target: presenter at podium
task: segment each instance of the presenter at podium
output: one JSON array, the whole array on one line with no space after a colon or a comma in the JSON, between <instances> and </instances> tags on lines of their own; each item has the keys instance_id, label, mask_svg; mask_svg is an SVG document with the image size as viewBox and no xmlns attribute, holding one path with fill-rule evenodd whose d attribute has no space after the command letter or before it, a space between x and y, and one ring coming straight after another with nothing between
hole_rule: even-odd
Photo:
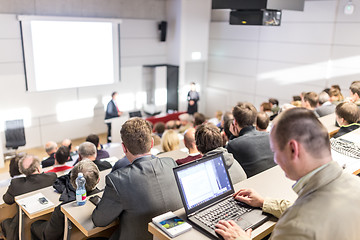
<instances>
[{"instance_id":1,"label":"presenter at podium","mask_svg":"<svg viewBox=\"0 0 360 240\"><path fill-rule=\"evenodd\" d=\"M112 98L107 105L106 113L105 116L105 120L107 120L113 118L120 117L122 114L122 112L118 110L116 99L118 95L118 93L117 92L113 92L111 96L112 96ZM111 141L111 122L106 122L107 126L108 126L107 141L109 144Z\"/></svg>"},{"instance_id":2,"label":"presenter at podium","mask_svg":"<svg viewBox=\"0 0 360 240\"><path fill-rule=\"evenodd\" d=\"M193 81L191 84L191 89L188 93L187 99L188 101L188 108L187 113L192 115L199 110L198 109L197 103L199 100L199 94L196 90L196 85Z\"/></svg>"}]
</instances>

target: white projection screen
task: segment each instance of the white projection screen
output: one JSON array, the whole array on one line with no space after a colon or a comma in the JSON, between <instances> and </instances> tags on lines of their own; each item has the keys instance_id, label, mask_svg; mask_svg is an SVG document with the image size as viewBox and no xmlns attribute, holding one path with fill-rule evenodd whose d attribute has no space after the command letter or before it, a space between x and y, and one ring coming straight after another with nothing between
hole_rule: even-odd
<instances>
[{"instance_id":1,"label":"white projection screen","mask_svg":"<svg viewBox=\"0 0 360 240\"><path fill-rule=\"evenodd\" d=\"M116 19L97 19L75 18L52 17L30 16L18 16L21 26L27 89L29 91L42 91L100 85L111 84L120 81L120 56L119 52L120 46L119 36L120 20Z\"/></svg>"}]
</instances>

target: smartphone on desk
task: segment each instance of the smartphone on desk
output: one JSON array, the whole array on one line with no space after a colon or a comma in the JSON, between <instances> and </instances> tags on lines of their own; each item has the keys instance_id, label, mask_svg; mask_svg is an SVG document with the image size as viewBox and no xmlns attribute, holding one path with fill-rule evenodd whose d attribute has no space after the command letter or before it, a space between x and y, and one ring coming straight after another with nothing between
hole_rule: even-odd
<instances>
[{"instance_id":1,"label":"smartphone on desk","mask_svg":"<svg viewBox=\"0 0 360 240\"><path fill-rule=\"evenodd\" d=\"M91 202L96 206L97 206L101 199L102 198L96 195L89 198L90 203Z\"/></svg>"}]
</instances>

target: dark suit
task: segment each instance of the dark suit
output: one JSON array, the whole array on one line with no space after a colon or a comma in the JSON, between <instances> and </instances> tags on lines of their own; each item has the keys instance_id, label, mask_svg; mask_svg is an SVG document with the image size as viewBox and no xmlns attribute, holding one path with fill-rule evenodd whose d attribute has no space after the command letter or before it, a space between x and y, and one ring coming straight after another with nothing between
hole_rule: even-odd
<instances>
[{"instance_id":1,"label":"dark suit","mask_svg":"<svg viewBox=\"0 0 360 240\"><path fill-rule=\"evenodd\" d=\"M111 100L107 105L107 107L105 115L105 120L117 117L119 116L118 113L118 109L113 100ZM111 142L111 123L106 123L108 127L108 134L107 138L108 142Z\"/></svg>"},{"instance_id":2,"label":"dark suit","mask_svg":"<svg viewBox=\"0 0 360 240\"><path fill-rule=\"evenodd\" d=\"M188 108L187 113L189 114L193 114L198 111L198 107L197 102L200 100L199 93L195 91L189 91L188 94L187 98L188 102ZM194 103L193 105L190 105L190 102L191 100L195 102Z\"/></svg>"},{"instance_id":3,"label":"dark suit","mask_svg":"<svg viewBox=\"0 0 360 240\"><path fill-rule=\"evenodd\" d=\"M334 113L336 108L336 105L329 102L327 102L325 103L319 107L315 109L315 110L320 117L321 117Z\"/></svg>"},{"instance_id":4,"label":"dark suit","mask_svg":"<svg viewBox=\"0 0 360 240\"><path fill-rule=\"evenodd\" d=\"M12 180L10 185L7 191L3 196L4 202L8 204L12 204L15 202L14 198L19 195L33 191L50 186L53 184L57 177L56 173L43 173L41 174L36 174L25 177L17 178ZM9 218L4 220L1 225L3 232L7 239L11 239L14 240L19 238L19 216L17 212L13 218Z\"/></svg>"},{"instance_id":5,"label":"dark suit","mask_svg":"<svg viewBox=\"0 0 360 240\"><path fill-rule=\"evenodd\" d=\"M41 162L42 168L44 168L49 167L54 165L55 161L55 152L53 153L46 159Z\"/></svg>"},{"instance_id":6,"label":"dark suit","mask_svg":"<svg viewBox=\"0 0 360 240\"><path fill-rule=\"evenodd\" d=\"M269 134L265 132L261 132L256 130L254 126L245 127L240 131L239 136L229 141L227 148L228 152L233 154L234 158L238 161L246 173L248 178L272 167L276 165L274 161L274 157L272 152L270 148L269 138Z\"/></svg>"},{"instance_id":7,"label":"dark suit","mask_svg":"<svg viewBox=\"0 0 360 240\"><path fill-rule=\"evenodd\" d=\"M101 171L112 168L112 165L108 162L106 161L97 160L93 161L97 166L99 170L100 171Z\"/></svg>"},{"instance_id":8,"label":"dark suit","mask_svg":"<svg viewBox=\"0 0 360 240\"><path fill-rule=\"evenodd\" d=\"M148 155L137 159L130 165L116 170L106 176L106 185L102 199L92 214L92 220L96 226L106 226L116 219L120 219L120 226L113 234L110 239L127 240L148 240L152 239L152 235L147 231L147 224L156 216L164 213L168 211L174 211L182 207L182 204L175 180L172 168L177 166L173 159L169 158L158 158L152 155Z\"/></svg>"}]
</instances>

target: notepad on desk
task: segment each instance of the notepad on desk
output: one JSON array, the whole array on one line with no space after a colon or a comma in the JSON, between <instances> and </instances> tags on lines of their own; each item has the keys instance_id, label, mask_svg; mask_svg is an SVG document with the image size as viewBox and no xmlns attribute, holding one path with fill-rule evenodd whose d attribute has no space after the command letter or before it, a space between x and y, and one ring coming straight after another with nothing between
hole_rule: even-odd
<instances>
[{"instance_id":1,"label":"notepad on desk","mask_svg":"<svg viewBox=\"0 0 360 240\"><path fill-rule=\"evenodd\" d=\"M26 211L30 214L32 214L49 208L55 205L41 193L38 193L31 196L18 200L17 199L17 203L23 207L25 211Z\"/></svg>"}]
</instances>

